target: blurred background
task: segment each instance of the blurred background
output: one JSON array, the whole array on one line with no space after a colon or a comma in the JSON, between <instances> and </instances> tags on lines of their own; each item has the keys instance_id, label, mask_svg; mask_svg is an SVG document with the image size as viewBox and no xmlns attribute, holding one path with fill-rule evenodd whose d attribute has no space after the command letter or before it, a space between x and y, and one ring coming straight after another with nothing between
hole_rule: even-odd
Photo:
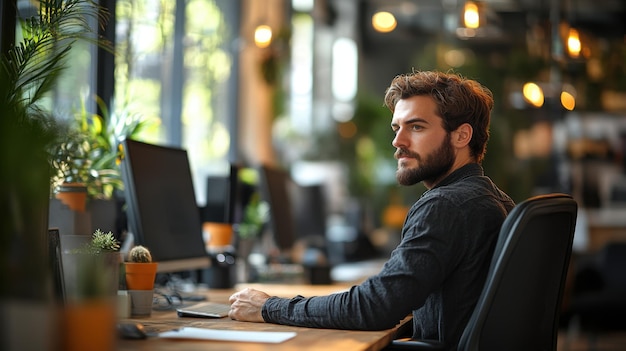
<instances>
[{"instance_id":1,"label":"blurred background","mask_svg":"<svg viewBox=\"0 0 626 351\"><path fill-rule=\"evenodd\" d=\"M362 259L392 249L407 209L424 190L421 185L403 189L396 185L389 111L383 107L383 93L394 76L414 70L454 71L483 83L493 91L496 102L492 117L491 136L484 165L487 174L518 202L533 195L550 192L572 193L580 207L574 250L583 258L600 253L608 243L626 241L626 7L624 0L208 0L102 0L98 3L108 10L108 23L97 33L114 44L115 53L79 41L71 48L69 65L46 105L59 118L73 119L77 110L119 116L138 115L151 123L133 137L147 142L184 148L188 151L198 206L207 207L210 195L207 179L229 176L232 165L254 169L261 164L285 170L297 185L322 185L327 235L347 236L344 226L350 226L366 243L355 244L351 258ZM24 18L37 14L37 1L16 0L18 16ZM8 32L3 20L2 33Z\"/></svg>"},{"instance_id":2,"label":"blurred background","mask_svg":"<svg viewBox=\"0 0 626 351\"><path fill-rule=\"evenodd\" d=\"M390 113L383 107L382 96L393 76L413 70L451 70L482 82L493 91L496 103L492 118L491 136L484 168L497 184L518 201L537 193L559 191L573 194L585 212L582 218L605 239L622 232L626 217L615 213L626 201L626 178L624 171L626 144L626 5L621 0L491 0L474 2L458 0L176 0L103 0L99 3L109 10L109 21L99 33L115 45L115 55L84 42L73 45L69 66L48 104L63 119L84 105L87 111L102 112L96 101L101 98L111 115L138 114L154 122L136 137L145 141L183 147L189 151L198 204L206 205L206 177L228 174L231 163L245 167L267 164L287 169L298 183L325 183L329 212L342 212L352 206L367 214L368 225L375 229L383 225L385 209L390 205L409 206L424 189L418 187L399 189L395 182ZM20 17L36 14L36 2L17 0ZM602 245L592 236L578 237L581 245L595 249Z\"/></svg>"}]
</instances>

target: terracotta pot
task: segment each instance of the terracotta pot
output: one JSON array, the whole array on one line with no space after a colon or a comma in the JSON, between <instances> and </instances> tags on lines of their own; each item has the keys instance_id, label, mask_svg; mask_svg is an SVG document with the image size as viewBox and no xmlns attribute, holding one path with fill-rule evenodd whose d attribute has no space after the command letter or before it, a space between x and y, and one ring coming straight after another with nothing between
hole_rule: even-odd
<instances>
[{"instance_id":1,"label":"terracotta pot","mask_svg":"<svg viewBox=\"0 0 626 351\"><path fill-rule=\"evenodd\" d=\"M104 351L112 351L116 349L116 313L114 300L110 299L98 299L66 304L62 316L62 345L61 349L67 351L81 351L85 350Z\"/></svg>"},{"instance_id":2,"label":"terracotta pot","mask_svg":"<svg viewBox=\"0 0 626 351\"><path fill-rule=\"evenodd\" d=\"M54 196L71 209L78 212L85 212L87 199L87 188L85 184L81 183L63 183L60 187L58 192Z\"/></svg>"},{"instance_id":3,"label":"terracotta pot","mask_svg":"<svg viewBox=\"0 0 626 351\"><path fill-rule=\"evenodd\" d=\"M210 248L221 248L232 244L233 232L233 228L231 224L227 223L207 222L203 222L203 229L208 237L208 241L207 246Z\"/></svg>"},{"instance_id":4,"label":"terracotta pot","mask_svg":"<svg viewBox=\"0 0 626 351\"><path fill-rule=\"evenodd\" d=\"M150 263L144 263L126 262L124 266L125 268L125 273L127 290L153 290L155 281L158 263L154 262Z\"/></svg>"}]
</instances>

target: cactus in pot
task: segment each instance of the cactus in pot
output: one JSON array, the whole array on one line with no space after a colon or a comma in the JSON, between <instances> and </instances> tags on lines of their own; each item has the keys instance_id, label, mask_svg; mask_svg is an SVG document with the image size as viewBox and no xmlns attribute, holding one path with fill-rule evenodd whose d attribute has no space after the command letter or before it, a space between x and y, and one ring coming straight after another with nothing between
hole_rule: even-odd
<instances>
[{"instance_id":1,"label":"cactus in pot","mask_svg":"<svg viewBox=\"0 0 626 351\"><path fill-rule=\"evenodd\" d=\"M149 249L140 245L135 246L129 251L128 260L125 264L125 271L127 290L153 290L156 276L157 263L152 261L152 257Z\"/></svg>"}]
</instances>

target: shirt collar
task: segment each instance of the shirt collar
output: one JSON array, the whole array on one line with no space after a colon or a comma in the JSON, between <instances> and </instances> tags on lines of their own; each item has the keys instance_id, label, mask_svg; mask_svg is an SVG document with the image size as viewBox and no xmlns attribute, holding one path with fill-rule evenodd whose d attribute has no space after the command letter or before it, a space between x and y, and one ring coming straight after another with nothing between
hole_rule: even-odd
<instances>
[{"instance_id":1,"label":"shirt collar","mask_svg":"<svg viewBox=\"0 0 626 351\"><path fill-rule=\"evenodd\" d=\"M442 186L448 185L456 182L464 178L475 176L484 176L484 171L481 165L477 163L469 163L454 171L445 178L436 184L432 189Z\"/></svg>"}]
</instances>

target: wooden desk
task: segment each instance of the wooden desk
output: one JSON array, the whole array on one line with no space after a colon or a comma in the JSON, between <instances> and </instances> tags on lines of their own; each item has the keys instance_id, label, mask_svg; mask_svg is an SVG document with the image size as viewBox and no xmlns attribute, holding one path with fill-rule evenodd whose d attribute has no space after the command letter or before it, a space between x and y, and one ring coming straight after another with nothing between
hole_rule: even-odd
<instances>
[{"instance_id":1,"label":"wooden desk","mask_svg":"<svg viewBox=\"0 0 626 351\"><path fill-rule=\"evenodd\" d=\"M118 350L125 351L153 351L236 350L248 351L269 350L273 351L290 350L319 350L323 351L336 350L358 350L377 351L385 347L394 337L398 329L411 321L409 316L394 328L382 331L355 331L293 327L266 323L254 323L234 321L228 318L216 319L190 318L179 318L174 311L161 312L154 310L150 317L130 319L144 325L148 332L162 332L185 326L226 330L265 331L296 332L296 337L279 344L212 341L182 340L171 340L151 337L146 340L121 340L118 345ZM347 289L348 285L316 285L246 284L249 286L266 292L271 295L286 297L291 297L300 294L304 296L323 295ZM227 302L230 295L244 286L238 286L234 290L219 290L211 289L208 293L210 301Z\"/></svg>"}]
</instances>

